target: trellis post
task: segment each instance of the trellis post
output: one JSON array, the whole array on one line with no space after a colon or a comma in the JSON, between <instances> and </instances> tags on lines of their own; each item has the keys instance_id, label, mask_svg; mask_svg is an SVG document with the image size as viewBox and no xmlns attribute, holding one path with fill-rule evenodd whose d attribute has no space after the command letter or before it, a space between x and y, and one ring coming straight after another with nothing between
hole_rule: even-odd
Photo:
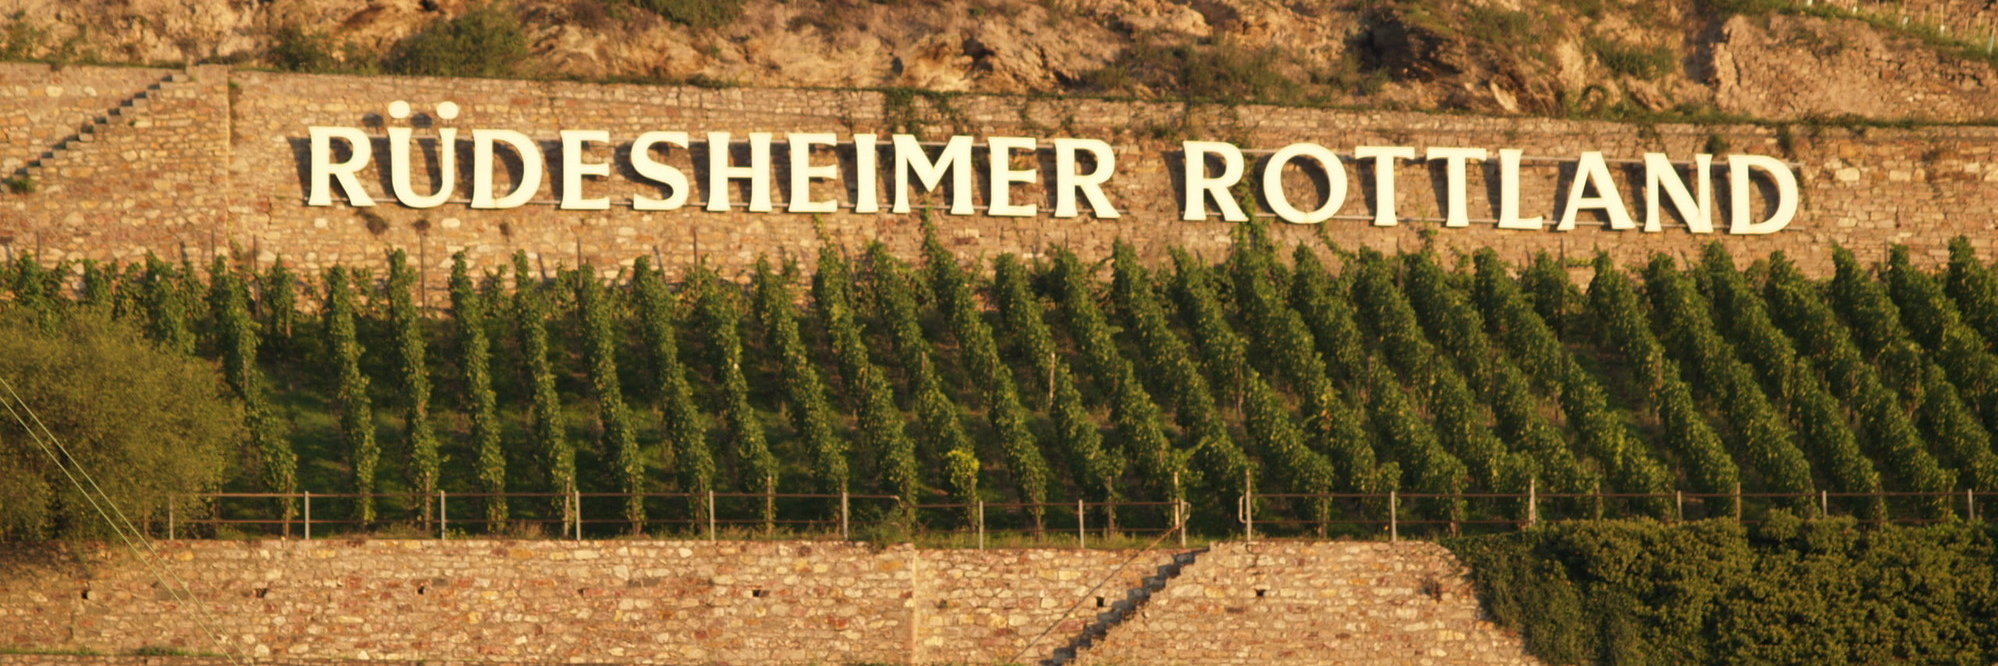
<instances>
[{"instance_id":1,"label":"trellis post","mask_svg":"<svg viewBox=\"0 0 1998 666\"><path fill-rule=\"evenodd\" d=\"M1534 526L1538 523L1537 500L1537 479L1530 479L1529 484L1527 500L1527 517L1526 521L1529 528Z\"/></svg>"},{"instance_id":2,"label":"trellis post","mask_svg":"<svg viewBox=\"0 0 1998 666\"><path fill-rule=\"evenodd\" d=\"M842 488L840 494L840 531L842 540L851 540L850 533L850 514L849 495L847 490Z\"/></svg>"},{"instance_id":3,"label":"trellis post","mask_svg":"<svg viewBox=\"0 0 1998 666\"><path fill-rule=\"evenodd\" d=\"M1086 527L1085 504L1083 499L1078 498L1076 504L1076 514L1078 522L1078 527L1077 536L1079 549L1086 549Z\"/></svg>"},{"instance_id":4,"label":"trellis post","mask_svg":"<svg viewBox=\"0 0 1998 666\"><path fill-rule=\"evenodd\" d=\"M1398 542L1398 490L1390 490L1389 497L1389 522L1391 542Z\"/></svg>"}]
</instances>

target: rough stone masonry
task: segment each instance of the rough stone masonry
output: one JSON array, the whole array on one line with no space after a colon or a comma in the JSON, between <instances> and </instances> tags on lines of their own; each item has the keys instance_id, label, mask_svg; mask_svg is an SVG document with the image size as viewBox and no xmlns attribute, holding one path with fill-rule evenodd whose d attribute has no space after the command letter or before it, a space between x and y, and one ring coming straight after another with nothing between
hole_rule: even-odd
<instances>
[{"instance_id":1,"label":"rough stone masonry","mask_svg":"<svg viewBox=\"0 0 1998 666\"><path fill-rule=\"evenodd\" d=\"M77 651L120 654L151 647L279 660L404 660L601 663L1035 663L1048 658L1129 591L1185 551L1116 551L1064 549L936 550L839 542L297 540L160 542L162 575L187 582L193 603L181 605L140 560L104 545L13 549L0 560L0 651ZM1272 663L1532 663L1518 638L1483 619L1460 564L1436 543L1221 543L1199 554L1136 616L1111 631L1100 663ZM45 663L37 657L0 657L0 663ZM229 647L218 650L209 630Z\"/></svg>"},{"instance_id":2,"label":"rough stone masonry","mask_svg":"<svg viewBox=\"0 0 1998 666\"><path fill-rule=\"evenodd\" d=\"M1542 251L1581 259L1603 249L1626 261L1661 252L1686 256L1711 240L1727 243L1744 261L1782 249L1813 273L1828 271L1831 244L1844 243L1865 258L1879 258L1889 243L1908 243L1922 261L1940 260L1948 238L1963 234L1988 251L1998 190L1998 128L1660 125L1382 112L828 90L733 89L527 81L277 74L209 66L172 70L0 64L0 170L31 174L35 193L0 195L0 250L36 252L43 259L131 260L151 251L171 258L228 255L267 264L280 258L309 271L337 263L380 264L389 248L402 248L431 270L462 250L479 266L492 267L517 250L547 266L589 264L608 274L646 254L677 271L697 261L739 273L761 255L809 256L822 242L856 246L878 240L899 251L914 251L922 218L933 218L952 248L967 258L1066 246L1087 257L1104 257L1118 238L1152 258L1173 244L1210 254L1225 250L1236 224L1181 221L1176 149L1184 139L1224 140L1261 154L1287 144L1514 147L1528 155L1567 156L1598 150L1615 161L1660 151L1681 160L1706 152L1774 155L1793 164L1801 187L1801 212L1786 229L1763 237L1692 233L1681 223L1652 232L1583 224L1572 230L1444 229L1441 165L1411 160L1396 166L1395 227L1372 224L1378 192L1356 170L1344 215L1319 225L1274 224L1286 240L1395 250L1432 245L1447 252L1492 247L1514 261ZM504 210L481 210L457 200L426 209L306 205L309 126L357 126L379 135L401 127L427 137L448 126L505 128L546 143L565 129L590 128L625 137L662 129L728 133L786 132L1085 137L1110 142L1119 174L1105 186L1120 218L942 216L950 188L924 193L908 213L710 211L694 205L668 212L560 209L551 199ZM1524 171L1522 211L1551 217L1559 212L1574 164L1554 162ZM1472 170L1466 190L1473 218L1489 218L1495 203L1495 165ZM605 178L601 193L619 201L657 193L637 178ZM1641 211L1642 170L1617 167L1614 174L1627 205ZM1029 184L1017 196L1053 208L1047 188ZM375 168L361 184L386 195L388 170ZM819 181L819 198L850 198L838 180ZM622 144L600 144L594 161L617 163ZM427 193L438 185L435 166L413 176ZM417 141L413 150L434 166L436 143ZM1291 174L1284 187L1312 191L1311 177ZM463 111L448 120L431 111L446 101ZM402 119L388 113L396 100L417 109ZM545 173L545 193L563 174Z\"/></svg>"}]
</instances>

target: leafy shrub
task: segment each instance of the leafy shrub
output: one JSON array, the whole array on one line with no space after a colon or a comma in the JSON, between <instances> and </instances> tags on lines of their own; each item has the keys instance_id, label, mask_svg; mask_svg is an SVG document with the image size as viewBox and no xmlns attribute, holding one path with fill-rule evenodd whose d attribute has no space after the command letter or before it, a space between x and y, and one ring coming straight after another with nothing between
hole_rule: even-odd
<instances>
[{"instance_id":1,"label":"leafy shrub","mask_svg":"<svg viewBox=\"0 0 1998 666\"><path fill-rule=\"evenodd\" d=\"M13 176L0 180L0 186L4 187L9 193L23 195L35 193L38 189L38 184L33 178L25 175Z\"/></svg>"},{"instance_id":2,"label":"leafy shrub","mask_svg":"<svg viewBox=\"0 0 1998 666\"><path fill-rule=\"evenodd\" d=\"M1831 383L1832 390L1843 395L1857 418L1876 457L1892 460L1911 460L1926 456L1922 437L1894 389L1885 383L1877 368L1862 355L1850 330L1838 318L1822 292L1801 276L1785 256L1779 253L1771 258L1767 288L1768 300L1779 321L1804 347L1813 350L1812 359ZM1919 414L1939 450L1956 452L1966 464L1986 472L1977 478L1980 483L1993 479L1990 472L1998 472L1998 460L1992 459L1988 439L1953 389L1932 364L1926 374L1933 383L1916 386L1925 390ZM1897 348L1908 351L1912 346L1904 343Z\"/></svg>"},{"instance_id":3,"label":"leafy shrub","mask_svg":"<svg viewBox=\"0 0 1998 666\"><path fill-rule=\"evenodd\" d=\"M826 394L826 389L810 351L806 346L799 329L791 284L791 270L775 275L765 263L759 261L754 279L757 314L767 335L766 348L775 351L781 360L781 380L786 392L786 401L796 429L812 455L811 469L820 481L825 492L846 492L850 479L847 444L836 435L834 413Z\"/></svg>"},{"instance_id":4,"label":"leafy shrub","mask_svg":"<svg viewBox=\"0 0 1998 666\"><path fill-rule=\"evenodd\" d=\"M1989 526L1888 527L1863 529L1849 519L1804 522L1779 512L1753 530L1729 521L1704 521L1671 526L1648 522L1565 523L1515 534L1448 539L1444 544L1469 566L1480 597L1495 620L1525 636L1528 651L1547 663L1986 663L1998 658L1998 558Z\"/></svg>"},{"instance_id":5,"label":"leafy shrub","mask_svg":"<svg viewBox=\"0 0 1998 666\"><path fill-rule=\"evenodd\" d=\"M615 0L624 4L652 12L670 21L695 28L711 28L726 25L734 21L740 16L744 0Z\"/></svg>"},{"instance_id":6,"label":"leafy shrub","mask_svg":"<svg viewBox=\"0 0 1998 666\"><path fill-rule=\"evenodd\" d=\"M414 292L419 276L408 266L405 252L397 250L389 255L389 275L385 285L392 330L391 347L396 360L397 388L403 400L406 442L404 450L408 455L406 473L413 490L426 498L436 493L440 477L438 443L430 419L431 382L426 355L425 317L419 310ZM430 509L426 501L423 511L427 523Z\"/></svg>"},{"instance_id":7,"label":"leafy shrub","mask_svg":"<svg viewBox=\"0 0 1998 666\"><path fill-rule=\"evenodd\" d=\"M1632 44L1610 39L1591 37L1586 42L1587 46L1601 64L1614 73L1641 79L1654 79L1669 73L1676 67L1676 56L1670 48L1659 46L1647 46Z\"/></svg>"},{"instance_id":8,"label":"leafy shrub","mask_svg":"<svg viewBox=\"0 0 1998 666\"><path fill-rule=\"evenodd\" d=\"M28 407L130 520L141 525L163 518L171 494L214 491L222 481L228 459L246 439L243 407L218 371L205 362L150 344L130 325L96 315L83 315L47 324L19 311L0 316L0 373ZM0 419L0 538L107 537L112 531L15 421ZM192 511L198 504L184 498L180 511Z\"/></svg>"},{"instance_id":9,"label":"leafy shrub","mask_svg":"<svg viewBox=\"0 0 1998 666\"><path fill-rule=\"evenodd\" d=\"M527 40L518 20L511 14L490 6L482 6L455 17L433 22L420 31L404 39L392 48L385 61L385 67L390 73L410 75L504 78L517 74L521 65L528 57Z\"/></svg>"},{"instance_id":10,"label":"leafy shrub","mask_svg":"<svg viewBox=\"0 0 1998 666\"><path fill-rule=\"evenodd\" d=\"M332 40L328 35L308 32L296 25L288 25L281 28L272 35L272 41L265 54L265 59L273 66L287 71L312 73L337 71L341 64L335 55Z\"/></svg>"},{"instance_id":11,"label":"leafy shrub","mask_svg":"<svg viewBox=\"0 0 1998 666\"><path fill-rule=\"evenodd\" d=\"M1290 55L1277 47L1257 48L1225 40L1190 44L1161 45L1141 40L1130 47L1112 64L1083 76L1085 86L1102 92L1116 92L1140 85L1182 99L1228 103L1258 102L1267 103L1291 103L1304 101L1306 91L1296 78L1289 74Z\"/></svg>"},{"instance_id":12,"label":"leafy shrub","mask_svg":"<svg viewBox=\"0 0 1998 666\"><path fill-rule=\"evenodd\" d=\"M1312 447L1331 456L1335 465L1344 472L1344 484L1348 488L1363 492L1379 491L1384 475L1361 425L1362 419L1332 383L1312 333L1299 314L1290 307L1280 286L1289 283L1276 260L1273 247L1261 226L1252 223L1245 225L1228 264L1232 268L1235 299L1257 358L1274 365L1274 373L1300 397L1300 413L1307 426Z\"/></svg>"}]
</instances>

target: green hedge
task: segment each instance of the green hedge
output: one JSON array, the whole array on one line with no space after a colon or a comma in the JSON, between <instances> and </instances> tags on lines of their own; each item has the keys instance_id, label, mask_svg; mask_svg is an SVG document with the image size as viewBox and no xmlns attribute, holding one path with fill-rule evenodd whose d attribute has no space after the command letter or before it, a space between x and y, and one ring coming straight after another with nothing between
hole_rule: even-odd
<instances>
[{"instance_id":1,"label":"green hedge","mask_svg":"<svg viewBox=\"0 0 1998 666\"><path fill-rule=\"evenodd\" d=\"M1747 527L1725 519L1670 525L1646 521L1564 523L1514 534L1447 539L1444 543L1471 568L1481 600L1496 622L1522 633L1532 654L1550 663L1682 664L1689 663L1992 663L1998 660L1998 564L1991 526L1956 523L1927 527L1862 527L1848 519L1804 521L1776 511L1766 523Z\"/></svg>"}]
</instances>

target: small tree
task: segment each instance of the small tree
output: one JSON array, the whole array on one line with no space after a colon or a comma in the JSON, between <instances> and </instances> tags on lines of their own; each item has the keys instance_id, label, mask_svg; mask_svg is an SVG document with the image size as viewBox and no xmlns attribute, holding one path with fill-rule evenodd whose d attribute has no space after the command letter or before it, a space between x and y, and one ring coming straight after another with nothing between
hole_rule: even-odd
<instances>
[{"instance_id":1,"label":"small tree","mask_svg":"<svg viewBox=\"0 0 1998 666\"><path fill-rule=\"evenodd\" d=\"M229 454L246 440L244 412L226 381L212 365L145 342L135 326L88 314L45 324L30 313L0 314L0 377L7 387L0 396L13 410L27 409L37 434L32 436L12 418L0 420L0 539L38 539L48 537L106 539L115 534L49 456L62 460L63 468L87 470L98 492L138 526L163 520L171 500L183 512L203 506L193 494L216 490L223 482ZM43 429L67 450L42 449Z\"/></svg>"}]
</instances>

